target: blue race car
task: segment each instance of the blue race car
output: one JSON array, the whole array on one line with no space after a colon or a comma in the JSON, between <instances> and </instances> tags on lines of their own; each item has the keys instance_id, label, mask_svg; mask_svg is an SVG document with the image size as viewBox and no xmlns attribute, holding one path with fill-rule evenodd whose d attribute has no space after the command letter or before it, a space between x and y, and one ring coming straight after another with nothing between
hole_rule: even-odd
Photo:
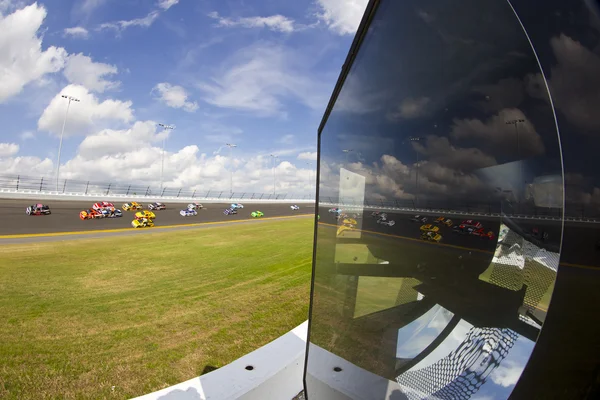
<instances>
[{"instance_id":1,"label":"blue race car","mask_svg":"<svg viewBox=\"0 0 600 400\"><path fill-rule=\"evenodd\" d=\"M122 217L122 211L113 207L113 208L110 209L106 209L106 208L99 211L102 216L106 218L113 218Z\"/></svg>"},{"instance_id":2,"label":"blue race car","mask_svg":"<svg viewBox=\"0 0 600 400\"><path fill-rule=\"evenodd\" d=\"M234 210L240 208L238 209L242 209L244 208L243 204L237 203L232 203L230 208Z\"/></svg>"},{"instance_id":3,"label":"blue race car","mask_svg":"<svg viewBox=\"0 0 600 400\"><path fill-rule=\"evenodd\" d=\"M186 217L191 216L195 216L198 214L196 210L194 209L184 209L180 211L180 215Z\"/></svg>"},{"instance_id":4,"label":"blue race car","mask_svg":"<svg viewBox=\"0 0 600 400\"><path fill-rule=\"evenodd\" d=\"M226 215L230 215L237 214L237 210L233 208L227 208L229 209L225 209L223 213Z\"/></svg>"}]
</instances>

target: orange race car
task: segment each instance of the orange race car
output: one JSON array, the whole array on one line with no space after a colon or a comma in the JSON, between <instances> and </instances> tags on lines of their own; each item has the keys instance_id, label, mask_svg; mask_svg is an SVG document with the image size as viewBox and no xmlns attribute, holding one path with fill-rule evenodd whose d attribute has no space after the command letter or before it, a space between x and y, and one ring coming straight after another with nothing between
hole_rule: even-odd
<instances>
[{"instance_id":1,"label":"orange race car","mask_svg":"<svg viewBox=\"0 0 600 400\"><path fill-rule=\"evenodd\" d=\"M82 220L90 219L103 218L104 216L102 213L93 209L89 209L80 212L79 217Z\"/></svg>"}]
</instances>

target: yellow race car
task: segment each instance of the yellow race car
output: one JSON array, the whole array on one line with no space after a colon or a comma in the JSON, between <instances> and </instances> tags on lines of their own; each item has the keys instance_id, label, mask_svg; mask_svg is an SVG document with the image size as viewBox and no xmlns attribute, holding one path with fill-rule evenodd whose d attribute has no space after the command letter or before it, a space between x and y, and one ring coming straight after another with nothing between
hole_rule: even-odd
<instances>
[{"instance_id":1,"label":"yellow race car","mask_svg":"<svg viewBox=\"0 0 600 400\"><path fill-rule=\"evenodd\" d=\"M453 226L453 221L451 219L447 219L443 222L446 226L451 227Z\"/></svg>"},{"instance_id":2,"label":"yellow race car","mask_svg":"<svg viewBox=\"0 0 600 400\"><path fill-rule=\"evenodd\" d=\"M438 217L434 222L437 223L444 223L444 222L446 218L443 216Z\"/></svg>"},{"instance_id":3,"label":"yellow race car","mask_svg":"<svg viewBox=\"0 0 600 400\"><path fill-rule=\"evenodd\" d=\"M154 227L154 223L151 219L145 218L141 218L143 219L134 219L131 223L131 225L135 228Z\"/></svg>"},{"instance_id":4,"label":"yellow race car","mask_svg":"<svg viewBox=\"0 0 600 400\"><path fill-rule=\"evenodd\" d=\"M344 232L346 231L350 231L354 230L354 228L353 226L345 225L340 225L338 229L336 235L339 236Z\"/></svg>"},{"instance_id":5,"label":"yellow race car","mask_svg":"<svg viewBox=\"0 0 600 400\"><path fill-rule=\"evenodd\" d=\"M421 231L426 232L437 232L439 231L439 227L431 224L425 224L427 225L422 225L420 228Z\"/></svg>"},{"instance_id":6,"label":"yellow race car","mask_svg":"<svg viewBox=\"0 0 600 400\"><path fill-rule=\"evenodd\" d=\"M131 203L127 203L123 204L122 209L125 211L143 210L143 206L140 204L136 202L129 202Z\"/></svg>"},{"instance_id":7,"label":"yellow race car","mask_svg":"<svg viewBox=\"0 0 600 400\"><path fill-rule=\"evenodd\" d=\"M352 218L345 218L342 223L346 225L357 225L357 223L356 219Z\"/></svg>"},{"instance_id":8,"label":"yellow race car","mask_svg":"<svg viewBox=\"0 0 600 400\"><path fill-rule=\"evenodd\" d=\"M425 232L421 235L421 239L434 242L440 242L441 238L442 240L442 235L439 234L434 232L428 231L430 232Z\"/></svg>"},{"instance_id":9,"label":"yellow race car","mask_svg":"<svg viewBox=\"0 0 600 400\"><path fill-rule=\"evenodd\" d=\"M155 220L155 215L152 211L144 210L142 211L138 211L135 215L135 219L142 219L144 218L153 220L154 218Z\"/></svg>"}]
</instances>

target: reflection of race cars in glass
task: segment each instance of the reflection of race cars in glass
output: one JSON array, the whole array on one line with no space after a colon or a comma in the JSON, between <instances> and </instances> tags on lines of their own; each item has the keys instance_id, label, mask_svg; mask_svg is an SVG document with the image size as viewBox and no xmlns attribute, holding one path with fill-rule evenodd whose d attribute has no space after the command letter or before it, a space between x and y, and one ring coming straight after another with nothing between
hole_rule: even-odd
<instances>
[{"instance_id":1,"label":"reflection of race cars in glass","mask_svg":"<svg viewBox=\"0 0 600 400\"><path fill-rule=\"evenodd\" d=\"M203 207L203 205L199 203L191 203L187 205L188 210L189 209L195 210L202 209Z\"/></svg>"},{"instance_id":2,"label":"reflection of race cars in glass","mask_svg":"<svg viewBox=\"0 0 600 400\"><path fill-rule=\"evenodd\" d=\"M148 209L151 210L164 210L166 209L166 205L162 203L158 202L154 202L156 203L152 203L148 204Z\"/></svg>"},{"instance_id":3,"label":"reflection of race cars in glass","mask_svg":"<svg viewBox=\"0 0 600 400\"><path fill-rule=\"evenodd\" d=\"M393 226L395 225L395 221L394 220L378 219L376 222L379 224L389 226Z\"/></svg>"},{"instance_id":4,"label":"reflection of race cars in glass","mask_svg":"<svg viewBox=\"0 0 600 400\"><path fill-rule=\"evenodd\" d=\"M242 209L244 208L243 204L237 203L232 203L231 206L232 209Z\"/></svg>"},{"instance_id":5,"label":"reflection of race cars in glass","mask_svg":"<svg viewBox=\"0 0 600 400\"><path fill-rule=\"evenodd\" d=\"M540 231L540 229L536 227L534 227L531 232L531 235L535 238L539 240L547 240L549 236L548 232L544 231Z\"/></svg>"},{"instance_id":6,"label":"reflection of race cars in glass","mask_svg":"<svg viewBox=\"0 0 600 400\"><path fill-rule=\"evenodd\" d=\"M486 232L483 228L481 228L471 232L471 235L478 236L482 238L486 238L490 240L496 239L495 238L495 236L493 232L491 231Z\"/></svg>"},{"instance_id":7,"label":"reflection of race cars in glass","mask_svg":"<svg viewBox=\"0 0 600 400\"><path fill-rule=\"evenodd\" d=\"M97 211L102 211L100 210L114 208L114 204L109 202L103 201L102 202L98 202L94 204L92 208Z\"/></svg>"},{"instance_id":8,"label":"reflection of race cars in glass","mask_svg":"<svg viewBox=\"0 0 600 400\"><path fill-rule=\"evenodd\" d=\"M111 208L107 208L97 211L101 213L103 217L108 218L113 218L122 217L122 211L113 207Z\"/></svg>"},{"instance_id":9,"label":"reflection of race cars in glass","mask_svg":"<svg viewBox=\"0 0 600 400\"><path fill-rule=\"evenodd\" d=\"M454 222L450 219L447 219L442 223L448 227L452 227L453 223Z\"/></svg>"},{"instance_id":10,"label":"reflection of race cars in glass","mask_svg":"<svg viewBox=\"0 0 600 400\"><path fill-rule=\"evenodd\" d=\"M420 228L421 231L426 232L437 232L439 231L439 227L431 224L425 224L427 225L422 225Z\"/></svg>"},{"instance_id":11,"label":"reflection of race cars in glass","mask_svg":"<svg viewBox=\"0 0 600 400\"><path fill-rule=\"evenodd\" d=\"M51 214L51 212L49 206L38 203L27 207L26 210L26 214L29 215L47 215Z\"/></svg>"},{"instance_id":12,"label":"reflection of race cars in glass","mask_svg":"<svg viewBox=\"0 0 600 400\"><path fill-rule=\"evenodd\" d=\"M335 214L339 216L342 212L342 209L338 208L332 208L327 211L330 213L331 213Z\"/></svg>"},{"instance_id":13,"label":"reflection of race cars in glass","mask_svg":"<svg viewBox=\"0 0 600 400\"><path fill-rule=\"evenodd\" d=\"M445 221L445 217L443 216L438 217L434 222L437 223L443 223Z\"/></svg>"},{"instance_id":14,"label":"reflection of race cars in glass","mask_svg":"<svg viewBox=\"0 0 600 400\"><path fill-rule=\"evenodd\" d=\"M251 217L255 218L264 216L264 213L260 211L255 211L251 213Z\"/></svg>"},{"instance_id":15,"label":"reflection of race cars in glass","mask_svg":"<svg viewBox=\"0 0 600 400\"><path fill-rule=\"evenodd\" d=\"M292 205L289 207L293 210L299 210L300 207L297 205Z\"/></svg>"},{"instance_id":16,"label":"reflection of race cars in glass","mask_svg":"<svg viewBox=\"0 0 600 400\"><path fill-rule=\"evenodd\" d=\"M424 223L427 221L427 217L421 216L422 215L417 215L412 218L411 217L411 221L415 222L419 222Z\"/></svg>"},{"instance_id":17,"label":"reflection of race cars in glass","mask_svg":"<svg viewBox=\"0 0 600 400\"><path fill-rule=\"evenodd\" d=\"M346 231L350 231L354 230L354 226L344 224L344 225L339 226L338 231L337 229L336 235L339 236L344 232Z\"/></svg>"},{"instance_id":18,"label":"reflection of race cars in glass","mask_svg":"<svg viewBox=\"0 0 600 400\"><path fill-rule=\"evenodd\" d=\"M442 235L441 235L438 233L430 231L422 233L421 238L421 239L431 241L438 242L442 239Z\"/></svg>"},{"instance_id":19,"label":"reflection of race cars in glass","mask_svg":"<svg viewBox=\"0 0 600 400\"><path fill-rule=\"evenodd\" d=\"M191 216L195 216L199 213L194 209L189 209L189 208L180 211L180 215L186 217Z\"/></svg>"},{"instance_id":20,"label":"reflection of race cars in glass","mask_svg":"<svg viewBox=\"0 0 600 400\"><path fill-rule=\"evenodd\" d=\"M382 212L380 211L375 211L371 213L371 216L375 218L379 217Z\"/></svg>"},{"instance_id":21,"label":"reflection of race cars in glass","mask_svg":"<svg viewBox=\"0 0 600 400\"><path fill-rule=\"evenodd\" d=\"M237 210L236 210L232 208L227 208L229 209L225 209L223 213L226 215L230 215L237 214Z\"/></svg>"},{"instance_id":22,"label":"reflection of race cars in glass","mask_svg":"<svg viewBox=\"0 0 600 400\"><path fill-rule=\"evenodd\" d=\"M153 220L146 218L143 218L139 219L134 219L131 223L131 225L135 228L154 227L155 224L154 224Z\"/></svg>"},{"instance_id":23,"label":"reflection of race cars in glass","mask_svg":"<svg viewBox=\"0 0 600 400\"><path fill-rule=\"evenodd\" d=\"M151 211L145 210L144 211L140 211L135 214L135 219L151 219L151 220L155 219L156 215Z\"/></svg>"},{"instance_id":24,"label":"reflection of race cars in glass","mask_svg":"<svg viewBox=\"0 0 600 400\"><path fill-rule=\"evenodd\" d=\"M482 224L476 221L472 220L464 220L460 225L456 225L452 228L454 232L461 234L470 234L475 231L484 228Z\"/></svg>"},{"instance_id":25,"label":"reflection of race cars in glass","mask_svg":"<svg viewBox=\"0 0 600 400\"><path fill-rule=\"evenodd\" d=\"M142 210L143 208L141 204L136 202L129 202L131 203L127 203L123 204L122 209L125 211L131 211L138 210Z\"/></svg>"},{"instance_id":26,"label":"reflection of race cars in glass","mask_svg":"<svg viewBox=\"0 0 600 400\"><path fill-rule=\"evenodd\" d=\"M353 225L353 226L357 225L357 221L353 218L344 218L342 222L344 224L349 225Z\"/></svg>"},{"instance_id":27,"label":"reflection of race cars in glass","mask_svg":"<svg viewBox=\"0 0 600 400\"><path fill-rule=\"evenodd\" d=\"M103 218L104 216L101 212L93 209L87 209L89 210L84 210L80 212L79 217L82 220Z\"/></svg>"}]
</instances>

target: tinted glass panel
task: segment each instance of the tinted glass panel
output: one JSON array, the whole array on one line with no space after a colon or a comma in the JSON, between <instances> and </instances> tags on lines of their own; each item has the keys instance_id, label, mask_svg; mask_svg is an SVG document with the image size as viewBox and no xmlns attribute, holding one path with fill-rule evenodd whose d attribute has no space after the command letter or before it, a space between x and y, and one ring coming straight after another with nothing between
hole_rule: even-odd
<instances>
[{"instance_id":1,"label":"tinted glass panel","mask_svg":"<svg viewBox=\"0 0 600 400\"><path fill-rule=\"evenodd\" d=\"M507 398L519 379L544 323L558 268L562 232L563 174L558 132L543 75L526 34L507 1L428 1L381 1L320 136L320 186L314 282L306 380L308 399L363 398L421 398L464 399L473 397Z\"/></svg>"}]
</instances>

